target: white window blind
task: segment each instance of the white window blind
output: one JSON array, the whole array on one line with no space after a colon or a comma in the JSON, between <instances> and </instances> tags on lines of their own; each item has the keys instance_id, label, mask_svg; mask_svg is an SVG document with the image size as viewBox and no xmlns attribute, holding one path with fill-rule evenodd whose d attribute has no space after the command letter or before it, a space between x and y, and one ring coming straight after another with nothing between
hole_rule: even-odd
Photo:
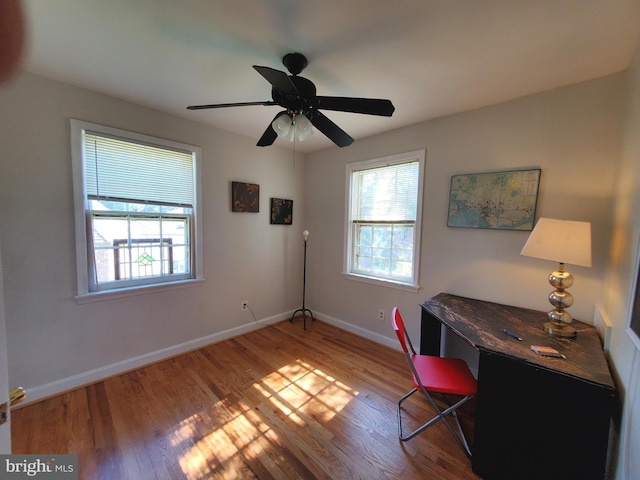
<instances>
[{"instance_id":1,"label":"white window blind","mask_svg":"<svg viewBox=\"0 0 640 480\"><path fill-rule=\"evenodd\" d=\"M383 223L387 222L398 223L408 222L413 223L416 219L416 211L419 181L419 162L407 163L363 170L353 172L352 205L352 219L353 223L370 222Z\"/></svg>"},{"instance_id":2,"label":"white window blind","mask_svg":"<svg viewBox=\"0 0 640 480\"><path fill-rule=\"evenodd\" d=\"M347 164L347 197L348 207L346 217L344 261L344 274L346 278L414 292L418 289L422 197L425 150L409 152Z\"/></svg>"},{"instance_id":3,"label":"white window blind","mask_svg":"<svg viewBox=\"0 0 640 480\"><path fill-rule=\"evenodd\" d=\"M88 131L84 131L83 143L85 163L85 187L88 198L95 199L149 203L187 207L192 207L194 203L194 161L192 152L181 151L134 142Z\"/></svg>"}]
</instances>

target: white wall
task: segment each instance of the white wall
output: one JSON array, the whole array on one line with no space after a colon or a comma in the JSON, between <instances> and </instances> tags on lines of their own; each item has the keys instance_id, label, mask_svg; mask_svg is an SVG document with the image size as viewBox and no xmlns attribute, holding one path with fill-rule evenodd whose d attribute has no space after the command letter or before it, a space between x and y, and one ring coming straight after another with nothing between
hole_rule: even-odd
<instances>
[{"instance_id":1,"label":"white wall","mask_svg":"<svg viewBox=\"0 0 640 480\"><path fill-rule=\"evenodd\" d=\"M541 310L551 309L546 296L551 290L546 277L558 264L519 256L529 232L450 228L446 226L451 175L457 174L537 167L542 169L537 216L588 221L593 223L593 268L569 266L576 279L571 290L576 300L571 310L575 318L591 323L606 269L610 241L612 198L622 121L623 75L619 74L473 111L442 118L367 139L358 140L347 149L332 149L312 154L307 158L306 181L307 223L314 236L310 250L308 296L311 307L329 319L346 322L395 342L389 322L377 320L378 308L384 308L388 315L393 305L398 305L417 336L421 302L441 291ZM419 149L427 150L420 276L421 290L416 294L362 283L342 278L345 222L345 167L346 163Z\"/></svg>"},{"instance_id":2,"label":"white wall","mask_svg":"<svg viewBox=\"0 0 640 480\"><path fill-rule=\"evenodd\" d=\"M301 297L302 247L301 232L305 227L303 185L305 162L300 154L294 164L292 151L276 147L256 148L255 141L77 88L24 73L2 89L0 97L0 215L9 363L10 385L28 388L30 400L188 348L256 326L249 312L240 313L240 302L247 299L257 318L271 320L284 318L297 307ZM199 286L174 291L80 305L74 299L76 286L69 118L75 118L191 144L203 147L202 170L205 282ZM230 212L230 181L257 182L261 187L259 214ZM294 200L293 226L269 225L269 201L272 196Z\"/></svg>"},{"instance_id":3,"label":"white wall","mask_svg":"<svg viewBox=\"0 0 640 480\"><path fill-rule=\"evenodd\" d=\"M625 99L626 113L619 170L614 190L615 209L611 248L608 256L609 266L603 288L603 308L613 325L610 351L612 367L615 371L622 403L624 407L619 434L619 447L615 445L620 454L615 456L618 465L616 478L621 480L640 478L640 403L640 340L636 345L627 331L633 297L633 282L637 261L638 244L640 236L640 135L640 49L638 47L631 65L625 75L625 84L627 88Z\"/></svg>"}]
</instances>

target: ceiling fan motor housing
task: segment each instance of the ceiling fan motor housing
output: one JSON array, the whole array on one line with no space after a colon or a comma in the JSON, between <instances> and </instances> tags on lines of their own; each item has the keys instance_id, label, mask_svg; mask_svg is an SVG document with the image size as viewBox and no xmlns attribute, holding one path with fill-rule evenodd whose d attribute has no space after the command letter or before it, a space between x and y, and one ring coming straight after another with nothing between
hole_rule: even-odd
<instances>
[{"instance_id":1,"label":"ceiling fan motor housing","mask_svg":"<svg viewBox=\"0 0 640 480\"><path fill-rule=\"evenodd\" d=\"M316 89L314 84L306 78L293 75L289 77L299 95L294 95L272 88L272 98L276 103L290 111L299 112L303 113L316 106Z\"/></svg>"},{"instance_id":2,"label":"ceiling fan motor housing","mask_svg":"<svg viewBox=\"0 0 640 480\"><path fill-rule=\"evenodd\" d=\"M283 57L282 61L284 65L287 69L292 75L297 75L305 69L308 64L307 58L303 54L297 53L288 53Z\"/></svg>"}]
</instances>

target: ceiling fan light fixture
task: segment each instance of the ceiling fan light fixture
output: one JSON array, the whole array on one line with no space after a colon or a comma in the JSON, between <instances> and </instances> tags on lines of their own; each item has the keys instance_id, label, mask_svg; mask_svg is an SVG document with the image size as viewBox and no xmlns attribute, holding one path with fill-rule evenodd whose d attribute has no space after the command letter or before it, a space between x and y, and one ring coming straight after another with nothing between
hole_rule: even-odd
<instances>
[{"instance_id":1,"label":"ceiling fan light fixture","mask_svg":"<svg viewBox=\"0 0 640 480\"><path fill-rule=\"evenodd\" d=\"M299 141L301 142L305 140L314 134L311 122L305 115L301 114L296 116L295 125L295 129L296 129Z\"/></svg>"},{"instance_id":2,"label":"ceiling fan light fixture","mask_svg":"<svg viewBox=\"0 0 640 480\"><path fill-rule=\"evenodd\" d=\"M273 121L271 125L273 129L279 137L286 137L290 135L293 131L293 124L291 119L289 115L284 114L279 116Z\"/></svg>"}]
</instances>

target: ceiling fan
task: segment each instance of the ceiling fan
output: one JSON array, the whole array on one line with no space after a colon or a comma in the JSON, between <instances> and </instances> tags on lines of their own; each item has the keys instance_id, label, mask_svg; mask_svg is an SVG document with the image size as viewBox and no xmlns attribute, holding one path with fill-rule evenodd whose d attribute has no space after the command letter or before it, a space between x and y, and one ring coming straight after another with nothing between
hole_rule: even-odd
<instances>
[{"instance_id":1,"label":"ceiling fan","mask_svg":"<svg viewBox=\"0 0 640 480\"><path fill-rule=\"evenodd\" d=\"M282 62L291 75L269 67L255 65L252 67L272 85L272 101L247 102L188 106L187 109L192 110L259 105L267 106L278 105L285 109L276 115L257 143L258 147L272 145L278 136L294 135L296 129L301 139L311 133L309 122L341 148L352 144L354 139L323 114L320 110L329 110L372 115L391 116L395 109L391 100L349 97L321 96L316 95L316 87L311 81L298 75L308 64L307 58L299 53L288 53L283 57Z\"/></svg>"}]
</instances>

